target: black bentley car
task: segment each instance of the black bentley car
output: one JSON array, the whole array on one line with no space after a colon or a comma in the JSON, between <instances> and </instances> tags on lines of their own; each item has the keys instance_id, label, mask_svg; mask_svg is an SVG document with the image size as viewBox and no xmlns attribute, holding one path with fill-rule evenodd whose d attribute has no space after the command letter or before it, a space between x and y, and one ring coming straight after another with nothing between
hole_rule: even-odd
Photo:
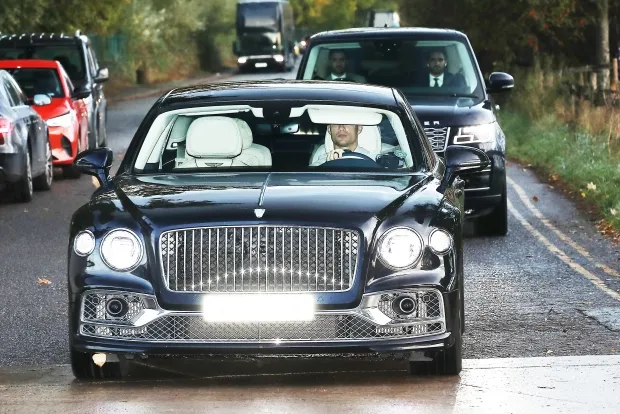
<instances>
[{"instance_id":1,"label":"black bentley car","mask_svg":"<svg viewBox=\"0 0 620 414\"><path fill-rule=\"evenodd\" d=\"M515 84L511 75L501 72L491 73L488 79L484 80L472 47L466 35L455 30L420 28L360 28L322 32L312 36L298 70L297 79L318 79L333 80L344 76L345 80L397 88L402 92L413 107L435 152L442 158L450 145L462 145L483 149L492 161L486 170L461 175L465 184L465 216L476 224L477 234L504 236L508 231L505 156L505 137L497 119L493 95L511 90Z\"/></svg>"},{"instance_id":2,"label":"black bentley car","mask_svg":"<svg viewBox=\"0 0 620 414\"><path fill-rule=\"evenodd\" d=\"M172 90L154 104L138 129L114 178L109 176L113 152L106 148L85 151L74 163L82 172L98 177L100 188L72 216L68 254L70 348L73 371L77 378L118 376L124 374L123 361L134 356L278 354L293 355L359 353L381 354L406 353L412 371L457 375L461 370L461 336L464 328L463 301L463 182L458 175L486 169L490 161L482 150L453 145L446 150L445 162L436 155L402 93L391 88L343 83L338 89L332 82L264 81L219 84ZM385 143L379 126L385 120L397 141Z\"/></svg>"}]
</instances>

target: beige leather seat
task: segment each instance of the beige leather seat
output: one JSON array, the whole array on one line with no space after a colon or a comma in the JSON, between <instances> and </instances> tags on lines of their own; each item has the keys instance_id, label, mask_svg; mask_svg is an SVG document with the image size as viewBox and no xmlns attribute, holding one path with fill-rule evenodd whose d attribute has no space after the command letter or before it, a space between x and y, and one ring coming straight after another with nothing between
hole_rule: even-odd
<instances>
[{"instance_id":1,"label":"beige leather seat","mask_svg":"<svg viewBox=\"0 0 620 414\"><path fill-rule=\"evenodd\" d=\"M188 128L185 149L185 156L183 162L177 164L177 168L212 168L232 166L272 166L271 152L264 146L254 144L251 130L245 121L221 116L206 116L194 120Z\"/></svg>"},{"instance_id":2,"label":"beige leather seat","mask_svg":"<svg viewBox=\"0 0 620 414\"><path fill-rule=\"evenodd\" d=\"M374 160L381 153L382 147L381 135L378 126L363 126L362 131L358 137L358 146L364 149L367 154ZM332 138L327 130L325 137L325 141L324 144L315 149L311 157L310 166L319 165L325 162L327 154L334 149Z\"/></svg>"}]
</instances>

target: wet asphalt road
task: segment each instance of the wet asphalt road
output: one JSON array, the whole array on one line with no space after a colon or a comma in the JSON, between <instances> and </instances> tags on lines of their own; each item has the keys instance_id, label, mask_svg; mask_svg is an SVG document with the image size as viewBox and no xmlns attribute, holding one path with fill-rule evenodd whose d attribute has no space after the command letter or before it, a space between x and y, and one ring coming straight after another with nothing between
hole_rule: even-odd
<instances>
[{"instance_id":1,"label":"wet asphalt road","mask_svg":"<svg viewBox=\"0 0 620 414\"><path fill-rule=\"evenodd\" d=\"M562 355L612 355L620 351L620 248L611 246L596 230L586 216L578 213L572 204L539 180L527 169L512 164L509 168L509 198L511 205L508 236L501 238L468 237L465 245L466 319L464 358L557 356ZM84 176L78 180L66 180L58 176L50 192L36 193L32 204L15 204L0 200L0 366L66 364L68 360L66 306L66 257L69 221L73 211L85 202L94 189L90 177ZM119 161L140 121L156 98L120 102L109 109L108 142ZM238 79L283 77L279 74L234 76ZM41 284L40 278L50 282Z\"/></svg>"}]
</instances>

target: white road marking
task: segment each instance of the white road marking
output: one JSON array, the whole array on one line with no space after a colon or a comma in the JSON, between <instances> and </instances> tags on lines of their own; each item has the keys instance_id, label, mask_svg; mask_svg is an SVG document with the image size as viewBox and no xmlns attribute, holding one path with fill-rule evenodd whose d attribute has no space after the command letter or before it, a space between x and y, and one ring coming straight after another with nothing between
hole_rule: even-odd
<instances>
[{"instance_id":1,"label":"white road marking","mask_svg":"<svg viewBox=\"0 0 620 414\"><path fill-rule=\"evenodd\" d=\"M605 293L615 299L620 301L620 294L611 289L595 275L575 262L561 250L552 243L529 223L517 210L508 199L508 209L519 222L550 251L571 268L589 280L597 287Z\"/></svg>"},{"instance_id":2,"label":"white road marking","mask_svg":"<svg viewBox=\"0 0 620 414\"><path fill-rule=\"evenodd\" d=\"M535 206L530 200L523 189L511 179L507 177L507 182L512 186L521 200L525 205L536 217L540 219L542 223L559 237L563 241L573 248L584 257L590 261L594 266L600 269L609 275L615 277L620 278L620 273L606 265L597 263L587 250L569 237L563 233L548 220L544 216Z\"/></svg>"}]
</instances>

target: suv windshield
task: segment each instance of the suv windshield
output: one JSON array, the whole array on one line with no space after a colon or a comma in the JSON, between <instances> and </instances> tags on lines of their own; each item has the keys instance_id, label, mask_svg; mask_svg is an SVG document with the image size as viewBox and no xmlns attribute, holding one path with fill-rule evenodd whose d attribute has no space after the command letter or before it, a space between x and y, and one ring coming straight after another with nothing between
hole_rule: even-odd
<instances>
[{"instance_id":1,"label":"suv windshield","mask_svg":"<svg viewBox=\"0 0 620 414\"><path fill-rule=\"evenodd\" d=\"M468 46L460 40L422 40L377 39L355 42L322 42L311 48L302 79L318 79L331 80L342 77L346 80L399 88L408 98L425 97L466 97L481 101L483 93L477 70Z\"/></svg>"},{"instance_id":2,"label":"suv windshield","mask_svg":"<svg viewBox=\"0 0 620 414\"><path fill-rule=\"evenodd\" d=\"M314 171L337 171L410 172L415 169L414 159L421 159L419 154L411 154L420 146L409 144L415 138L407 136L404 125L397 113L383 109L356 106L311 104L266 109L244 105L191 108L162 113L152 124L138 153L134 168L140 173L179 173L201 171L276 171L291 172Z\"/></svg>"},{"instance_id":3,"label":"suv windshield","mask_svg":"<svg viewBox=\"0 0 620 414\"><path fill-rule=\"evenodd\" d=\"M0 48L0 59L31 59L56 60L60 62L69 76L74 81L80 81L85 79L85 67L81 55L79 47L74 44L42 44L38 45L34 44L19 48L15 47L4 47Z\"/></svg>"}]
</instances>

